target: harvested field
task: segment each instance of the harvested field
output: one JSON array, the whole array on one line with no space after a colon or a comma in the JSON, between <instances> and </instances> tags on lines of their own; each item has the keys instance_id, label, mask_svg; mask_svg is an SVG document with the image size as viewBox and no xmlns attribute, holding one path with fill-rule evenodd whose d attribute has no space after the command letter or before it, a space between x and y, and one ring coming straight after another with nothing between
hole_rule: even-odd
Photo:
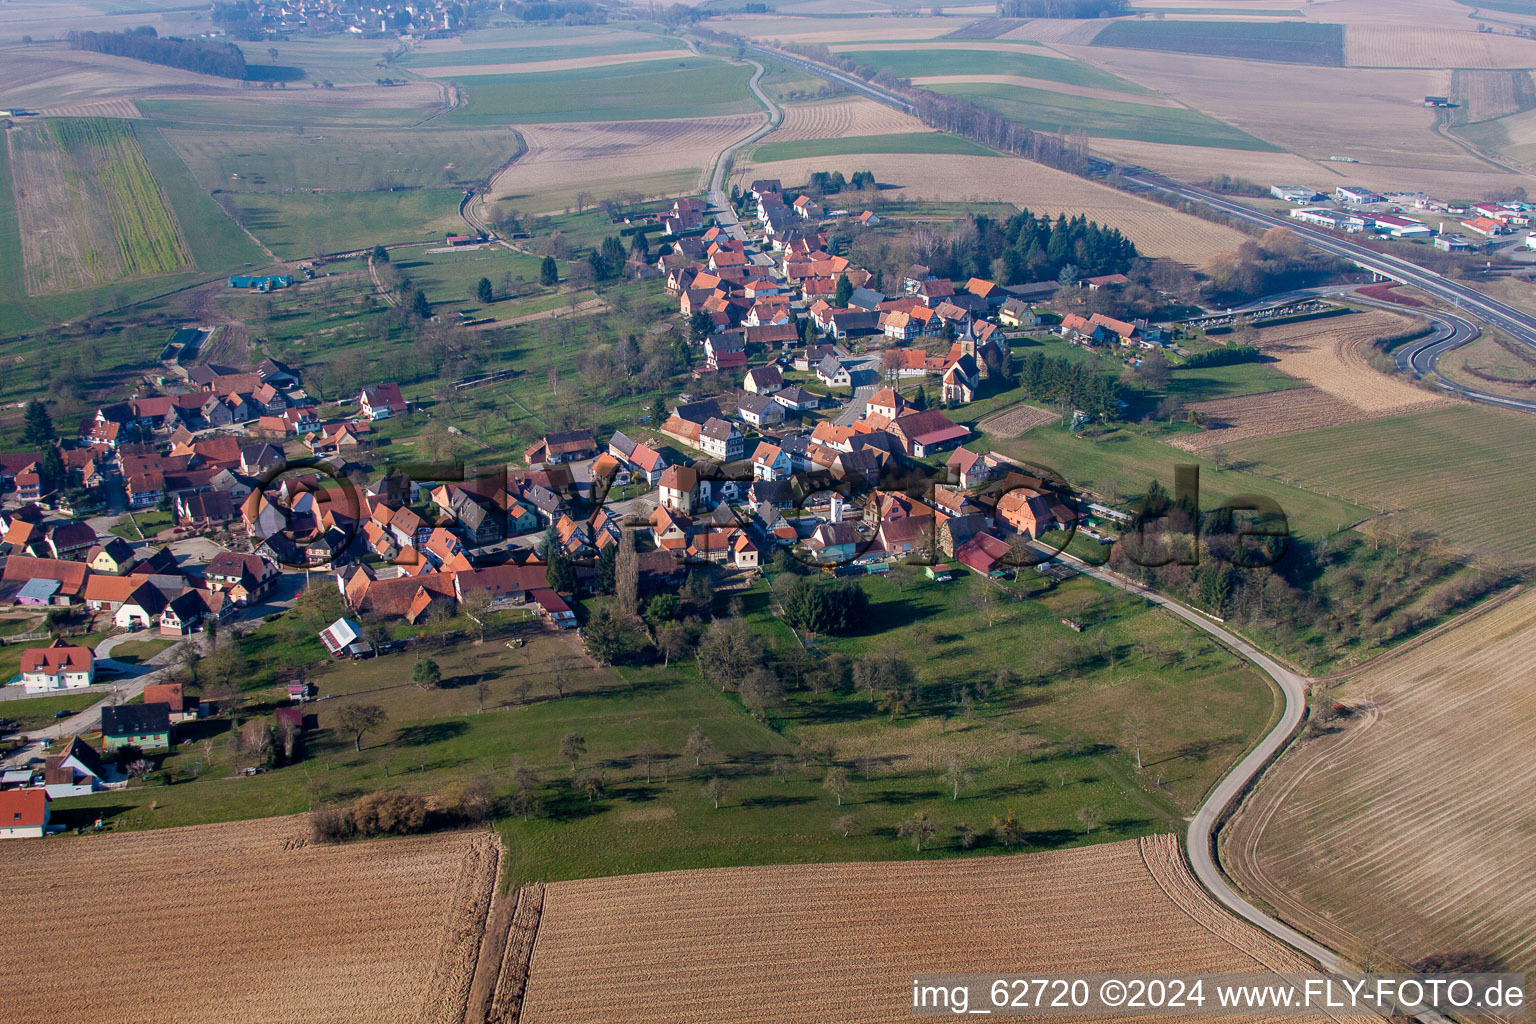
<instances>
[{"instance_id":1,"label":"harvested field","mask_svg":"<svg viewBox=\"0 0 1536 1024\"><path fill-rule=\"evenodd\" d=\"M1476 32L1469 21L1458 32L1423 26L1397 25L1349 25L1345 34L1345 61L1349 66L1366 67L1479 68L1528 68L1536 65L1536 41L1508 35Z\"/></svg>"},{"instance_id":2,"label":"harvested field","mask_svg":"<svg viewBox=\"0 0 1536 1024\"><path fill-rule=\"evenodd\" d=\"M139 118L143 116L132 101L127 99L106 99L108 100L89 101L44 107L38 113L50 117L106 117L128 119Z\"/></svg>"},{"instance_id":3,"label":"harvested field","mask_svg":"<svg viewBox=\"0 0 1536 1024\"><path fill-rule=\"evenodd\" d=\"M1124 232L1146 256L1163 256L1197 264L1214 252L1231 251L1246 237L1236 231L1036 163L1013 157L955 156L940 160L908 153L807 158L740 165L732 177L744 185L756 177L777 177L788 183L803 183L813 170L842 171L845 175L872 168L881 184L897 186L887 197L910 200L917 198L950 201L1010 202L1046 215L1079 213Z\"/></svg>"},{"instance_id":4,"label":"harvested field","mask_svg":"<svg viewBox=\"0 0 1536 1024\"><path fill-rule=\"evenodd\" d=\"M1519 185L1536 191L1536 177L1499 172L1434 130L1435 112L1421 106L1422 95L1449 94L1451 71L1430 69L1375 70L1308 66L1190 56L1178 59L1125 49L1070 46L1063 49L1285 149L1318 162L1329 171L1382 188L1420 189L1443 193L1454 188L1472 195ZM1304 179L1322 186L1331 180L1314 172ZM1359 163L1323 162L1333 155L1355 158ZM1339 105L1339 95L1352 96L1352 103ZM1232 81L1244 81L1244 89L1232 89Z\"/></svg>"},{"instance_id":5,"label":"harvested field","mask_svg":"<svg viewBox=\"0 0 1536 1024\"><path fill-rule=\"evenodd\" d=\"M107 99L127 98L152 88L193 86L210 89L230 89L232 81L158 65L84 51L69 51L60 44L0 45L0 96L4 96L6 104L40 110L53 106Z\"/></svg>"},{"instance_id":6,"label":"harvested field","mask_svg":"<svg viewBox=\"0 0 1536 1024\"><path fill-rule=\"evenodd\" d=\"M600 122L519 126L528 150L491 182L492 195L530 196L529 202L549 201L554 190L568 191L603 182L657 175L685 177L691 184L712 161L716 153L728 143L746 136L767 115L740 116L664 121ZM561 209L563 204L529 209L521 199L516 205L535 213Z\"/></svg>"},{"instance_id":7,"label":"harvested field","mask_svg":"<svg viewBox=\"0 0 1536 1024\"><path fill-rule=\"evenodd\" d=\"M1111 22L1093 38L1093 45L1142 49L1169 53L1192 54L1239 58L1250 61L1280 61L1313 65L1336 66L1344 63L1344 30L1340 25L1297 21L1206 21L1188 20L1141 21L1124 20Z\"/></svg>"},{"instance_id":8,"label":"harvested field","mask_svg":"<svg viewBox=\"0 0 1536 1024\"><path fill-rule=\"evenodd\" d=\"M1033 406L1021 404L988 417L976 425L979 432L1006 438L1018 438L1031 429L1059 421L1062 417L1059 413Z\"/></svg>"},{"instance_id":9,"label":"harvested field","mask_svg":"<svg viewBox=\"0 0 1536 1024\"><path fill-rule=\"evenodd\" d=\"M725 25L721 30L760 40L777 40L807 43L859 43L870 41L922 40L937 38L954 29L958 22L953 18L915 17L895 19L849 19L840 23L834 20L815 18L797 19L775 14L771 15L747 15L714 20Z\"/></svg>"},{"instance_id":10,"label":"harvested field","mask_svg":"<svg viewBox=\"0 0 1536 1024\"><path fill-rule=\"evenodd\" d=\"M1441 955L1493 959L1512 971L1536 972L1536 888L1529 883L1536 856L1536 834L1530 827L1530 794L1536 785L1536 692L1530 685L1529 667L1536 658L1536 593L1526 593L1486 610L1419 645L1381 660L1352 675L1336 691L1337 699L1357 709L1329 733L1301 743L1269 772L1225 831L1225 865L1237 880L1293 924L1344 951L1375 952L1379 969Z\"/></svg>"},{"instance_id":11,"label":"harvested field","mask_svg":"<svg viewBox=\"0 0 1536 1024\"><path fill-rule=\"evenodd\" d=\"M784 121L766 139L771 142L829 139L914 132L931 132L931 128L915 117L867 98L859 97L819 103L784 104Z\"/></svg>"},{"instance_id":12,"label":"harvested field","mask_svg":"<svg viewBox=\"0 0 1536 1024\"><path fill-rule=\"evenodd\" d=\"M99 942L88 960L65 960L41 971L30 943L10 942L0 956L7 983L6 1018L32 1021L125 1020L322 1022L387 1021L434 1024L462 1021L498 869L499 845L489 832L465 832L324 846L310 843L307 817L299 816L137 833L12 843L6 849L9 885L0 920L10 935L28 934L42 921L114 922L154 937L152 942Z\"/></svg>"},{"instance_id":13,"label":"harvested field","mask_svg":"<svg viewBox=\"0 0 1536 1024\"><path fill-rule=\"evenodd\" d=\"M1377 418L1385 413L1366 411L1320 388L1305 387L1194 403L1187 408L1199 415L1204 429L1197 433L1180 434L1167 439L1167 443L1188 452L1205 452L1231 443L1359 422ZM1445 403L1421 392L1420 406L1425 408Z\"/></svg>"},{"instance_id":14,"label":"harvested field","mask_svg":"<svg viewBox=\"0 0 1536 1024\"><path fill-rule=\"evenodd\" d=\"M1536 102L1536 87L1528 70L1457 70L1452 73L1451 96L1460 108L1453 114L1453 123L1460 124L1490 120L1531 108Z\"/></svg>"},{"instance_id":15,"label":"harvested field","mask_svg":"<svg viewBox=\"0 0 1536 1024\"><path fill-rule=\"evenodd\" d=\"M176 271L189 263L179 228L126 122L99 118L33 122L7 133L14 190L17 201L26 287L30 294L51 294L126 278Z\"/></svg>"},{"instance_id":16,"label":"harvested field","mask_svg":"<svg viewBox=\"0 0 1536 1024\"><path fill-rule=\"evenodd\" d=\"M1273 366L1281 372L1304 381L1367 413L1386 414L1425 402L1427 393L1401 380L1374 369L1369 362L1375 340L1414 330L1419 321L1381 309L1263 328L1258 332L1258 345L1265 354L1278 360Z\"/></svg>"},{"instance_id":17,"label":"harvested field","mask_svg":"<svg viewBox=\"0 0 1536 1024\"><path fill-rule=\"evenodd\" d=\"M1104 22L1096 20L1054 19L1033 19L1001 36L1005 40L1032 40L1044 43L1064 43L1087 45L1104 28Z\"/></svg>"},{"instance_id":18,"label":"harvested field","mask_svg":"<svg viewBox=\"0 0 1536 1024\"><path fill-rule=\"evenodd\" d=\"M1269 365L1288 376L1308 382L1309 387L1193 403L1189 408L1199 413L1206 429L1197 434L1178 435L1168 442L1191 453L1206 451L1225 444L1359 422L1443 406L1453 402L1374 369L1369 362L1375 340L1412 329L1416 321L1388 311L1370 310L1360 313L1262 328L1257 338L1260 349L1276 361Z\"/></svg>"},{"instance_id":19,"label":"harvested field","mask_svg":"<svg viewBox=\"0 0 1536 1024\"><path fill-rule=\"evenodd\" d=\"M602 1021L870 1022L910 1020L913 973L978 970L979 965L1025 963L1040 971L1077 972L1120 970L1269 972L1301 969L1299 957L1213 904L1188 874L1173 836L1159 836L1075 850L939 862L855 863L712 869L547 884L521 1019L524 1024Z\"/></svg>"}]
</instances>

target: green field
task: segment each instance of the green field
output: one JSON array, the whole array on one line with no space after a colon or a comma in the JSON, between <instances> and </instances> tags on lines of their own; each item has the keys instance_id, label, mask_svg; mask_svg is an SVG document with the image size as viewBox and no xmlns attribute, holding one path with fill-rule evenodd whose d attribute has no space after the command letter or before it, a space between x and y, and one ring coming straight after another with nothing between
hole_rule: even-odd
<instances>
[{"instance_id":1,"label":"green field","mask_svg":"<svg viewBox=\"0 0 1536 1024\"><path fill-rule=\"evenodd\" d=\"M917 132L830 139L805 140L764 144L754 149L751 159L760 162L838 155L900 153L978 155L998 155L990 148L963 137L944 133Z\"/></svg>"},{"instance_id":2,"label":"green field","mask_svg":"<svg viewBox=\"0 0 1536 1024\"><path fill-rule=\"evenodd\" d=\"M8 718L17 722L16 731L23 733L53 725L57 711L66 710L76 713L102 700L108 691L103 690L90 693L69 693L0 701L0 718ZM11 667L6 679L16 674L16 669ZM17 652L25 648L16 647Z\"/></svg>"},{"instance_id":3,"label":"green field","mask_svg":"<svg viewBox=\"0 0 1536 1024\"><path fill-rule=\"evenodd\" d=\"M991 109L1020 124L1036 130L1067 134L1079 132L1092 136L1205 147L1273 151L1275 146L1197 111L1183 107L1166 107L1077 96L1041 89L998 83L942 83L933 85L934 91L965 99Z\"/></svg>"},{"instance_id":4,"label":"green field","mask_svg":"<svg viewBox=\"0 0 1536 1024\"><path fill-rule=\"evenodd\" d=\"M140 150L174 213L197 270L213 276L249 264L265 262L265 256L247 234L241 230L198 183L187 166L167 142L160 131L145 123L134 123L134 131Z\"/></svg>"},{"instance_id":5,"label":"green field","mask_svg":"<svg viewBox=\"0 0 1536 1024\"><path fill-rule=\"evenodd\" d=\"M1261 362L1188 369L1175 369L1170 373L1166 394L1187 403L1290 389L1303 386L1302 382L1275 369L1271 365Z\"/></svg>"},{"instance_id":6,"label":"green field","mask_svg":"<svg viewBox=\"0 0 1536 1024\"><path fill-rule=\"evenodd\" d=\"M1274 474L1313 489L1325 488L1373 510L1390 509L1389 522L1404 530L1423 532L1462 552L1474 553L1499 562L1529 566L1536 558L1536 481L1526 469L1527 454L1536 442L1536 424L1528 415L1476 406L1460 406L1235 444L1228 453L1235 463L1251 463L1256 472ZM1426 486L1423 467L1434 467L1434 485Z\"/></svg>"},{"instance_id":7,"label":"green field","mask_svg":"<svg viewBox=\"0 0 1536 1024\"><path fill-rule=\"evenodd\" d=\"M1145 88L1084 63L1069 59L1020 51L928 48L907 50L843 50L838 55L860 64L907 78L964 75L1009 75L1131 93L1147 93Z\"/></svg>"},{"instance_id":8,"label":"green field","mask_svg":"<svg viewBox=\"0 0 1536 1024\"><path fill-rule=\"evenodd\" d=\"M740 114L760 109L745 87L752 69L748 64L727 64L714 59L692 57L571 71L508 75L468 76L454 80L467 91L468 103L443 116L444 123L480 126L523 123L681 118Z\"/></svg>"},{"instance_id":9,"label":"green field","mask_svg":"<svg viewBox=\"0 0 1536 1024\"><path fill-rule=\"evenodd\" d=\"M320 253L356 250L379 244L440 239L444 233L463 229L456 212L463 193L455 189L420 189L391 192L308 193L235 193L232 197L246 228L281 259L301 259Z\"/></svg>"},{"instance_id":10,"label":"green field","mask_svg":"<svg viewBox=\"0 0 1536 1024\"><path fill-rule=\"evenodd\" d=\"M1272 499L1285 511L1292 532L1310 539L1319 539L1368 516L1370 511L1351 502L1234 469L1219 471L1207 460L1170 447L1126 428L1115 429L1098 438L1074 435L1062 425L1037 427L1018 439L987 438L987 443L997 450L1056 471L1073 484L1122 501L1138 499L1154 479L1171 491L1176 464L1195 464L1201 467L1201 508L1211 509L1239 495L1254 494Z\"/></svg>"},{"instance_id":11,"label":"green field","mask_svg":"<svg viewBox=\"0 0 1536 1024\"><path fill-rule=\"evenodd\" d=\"M1344 26L1340 24L1290 21L1285 22L1237 21L1164 21L1118 20L1110 23L1093 39L1092 45L1247 59L1335 66L1344 65Z\"/></svg>"},{"instance_id":12,"label":"green field","mask_svg":"<svg viewBox=\"0 0 1536 1024\"><path fill-rule=\"evenodd\" d=\"M591 44L559 44L456 49L449 51L413 52L401 62L404 66L428 68L537 62L676 49L687 50L675 37L638 36L634 39Z\"/></svg>"},{"instance_id":13,"label":"green field","mask_svg":"<svg viewBox=\"0 0 1536 1024\"><path fill-rule=\"evenodd\" d=\"M1090 581L1024 584L1024 600L984 609L973 598L991 586L968 575L940 585L901 569L902 580L866 580L874 608L872 633L822 643L822 651L856 657L874 649L900 653L918 673L917 706L893 718L852 686L794 687L766 724L746 714L738 696L702 680L693 661L618 670L589 668L570 638L537 633L524 649L460 643L434 652L444 683L434 691L409 684L413 655L319 665L311 677L330 700L312 705L320 728L308 736L303 764L235 780L222 721L207 724L209 742L184 742L164 763L181 781L61 802L54 814L64 822L108 808L115 827L157 827L299 811L390 785L438 793L469 777L488 774L503 792L513 758L539 772L542 814L502 819L511 882L731 864L902 858L911 850L892 834L898 820L923 807L947 826L935 853L960 854L950 826L965 820L983 829L1012 810L1028 830L1024 849L1057 848L1175 829L1211 783L1273 719L1276 701L1262 677L1167 613ZM248 698L269 702L280 664L324 659L306 626L332 610L333 594L312 609L266 625L244 642ZM745 620L778 658L794 643L767 609L767 588L760 582L740 595ZM365 737L361 753L334 727L338 709L357 699L381 705L390 721ZM591 802L569 783L576 773L559 755L559 738L569 731L586 739L578 769L602 772L606 790ZM1006 661L1019 675L970 704L958 690L991 680ZM829 763L846 767L850 786L841 806L821 784ZM687 733L697 725L714 746L697 767L683 752ZM951 756L967 769L957 800L941 775ZM1145 774L1136 775L1129 719L1141 721ZM718 811L699 789L711 776L727 783ZM855 814L861 826L846 839L833 825L842 814ZM648 743L662 750L649 772L635 755ZM1082 807L1097 808L1100 825L1089 831L1077 819ZM1085 621L1086 633L1070 633L1057 621L1065 613ZM552 682L562 664L571 683L560 699ZM831 753L805 757L800 751L831 742ZM1011 657L1021 647L1037 652L1027 665ZM1000 844L984 839L973 852L999 852ZM526 697L514 690L520 677L530 682Z\"/></svg>"},{"instance_id":14,"label":"green field","mask_svg":"<svg viewBox=\"0 0 1536 1024\"><path fill-rule=\"evenodd\" d=\"M10 169L9 151L8 146L0 145L0 293L7 297L16 297L25 294L25 288L17 207Z\"/></svg>"},{"instance_id":15,"label":"green field","mask_svg":"<svg viewBox=\"0 0 1536 1024\"><path fill-rule=\"evenodd\" d=\"M204 188L229 192L272 192L312 189L350 191L413 187L439 188L482 181L521 152L524 146L516 133L506 129L446 130L423 129L407 132L380 130L355 131L339 130L301 136L274 132L175 131L167 133L168 140L189 166Z\"/></svg>"},{"instance_id":16,"label":"green field","mask_svg":"<svg viewBox=\"0 0 1536 1024\"><path fill-rule=\"evenodd\" d=\"M255 127L270 127L301 130L317 128L407 127L425 118L439 109L436 105L406 106L388 108L361 106L340 99L327 103L238 100L157 100L137 100L139 110L164 128L209 129L247 129Z\"/></svg>"}]
</instances>

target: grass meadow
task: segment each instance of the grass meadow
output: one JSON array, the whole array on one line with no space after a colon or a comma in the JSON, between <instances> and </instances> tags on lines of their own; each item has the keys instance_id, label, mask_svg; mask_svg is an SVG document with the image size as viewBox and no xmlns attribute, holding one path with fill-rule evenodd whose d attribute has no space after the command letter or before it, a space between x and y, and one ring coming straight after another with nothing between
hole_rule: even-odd
<instances>
[{"instance_id":1,"label":"grass meadow","mask_svg":"<svg viewBox=\"0 0 1536 1024\"><path fill-rule=\"evenodd\" d=\"M456 215L462 194L458 189L418 189L382 192L310 193L236 193L231 195L247 229L281 259L302 259L321 253L352 251L376 244L434 240L463 226Z\"/></svg>"},{"instance_id":2,"label":"grass meadow","mask_svg":"<svg viewBox=\"0 0 1536 1024\"><path fill-rule=\"evenodd\" d=\"M451 50L419 51L409 54L401 63L404 67L429 68L541 62L676 49L682 52L688 51L676 38L637 35L632 38L611 40L599 43L550 43L546 45L526 45L499 47L469 47Z\"/></svg>"},{"instance_id":3,"label":"grass meadow","mask_svg":"<svg viewBox=\"0 0 1536 1024\"><path fill-rule=\"evenodd\" d=\"M433 691L409 683L414 654L318 665L311 677L325 699L310 706L320 728L308 736L305 762L251 778L232 778L225 721L181 744L165 763L178 782L59 802L60 820L89 819L105 809L120 827L156 827L300 811L390 785L441 793L466 778L487 774L505 791L514 758L539 773L540 816L502 819L511 882L733 864L901 858L911 849L894 835L899 821L921 808L944 824L936 852L961 854L952 826L965 821L982 830L1011 811L1026 827L1025 849L1073 846L1174 829L1215 778L1270 722L1276 704L1263 679L1165 613L1087 580L1026 586L1025 600L987 609L973 606L974 595L992 586L968 575L937 585L906 569L901 580L866 580L874 608L870 633L820 644L853 657L875 649L900 651L919 672L924 709L890 719L860 693L795 690L765 724L746 713L737 697L701 680L693 662L612 669L592 668L572 636L536 632L527 647L511 651L494 639L436 650L444 683ZM266 625L244 644L251 714L269 714L284 664L323 659L301 613ZM771 648L795 643L768 610L768 588L761 582L739 595L743 616ZM338 710L355 700L384 706L389 722L364 737L361 752L335 727ZM964 712L957 710L953 682L989 677L1006 662L1022 677ZM822 784L828 762L801 754L803 743L833 743L832 763L846 766L850 784L841 804ZM574 775L593 768L605 777L603 792L590 799L570 784ZM1145 776L1136 777L1128 716L1141 722ZM713 746L696 764L682 750L695 725ZM560 755L559 739L570 732L586 740L575 768ZM952 756L966 767L958 799L941 774ZM719 809L700 790L716 776L726 784ZM1088 623L1086 634L1071 634L1057 620L1069 612ZM636 755L650 743L662 752L648 768ZM1097 810L1098 822L1087 828L1077 817L1085 806ZM836 822L845 814L859 821L847 838ZM1054 674L1042 666L1065 656L1072 666ZM557 671L568 681L565 697L557 695ZM915 629L929 630L932 642L919 644ZM986 839L974 851L1002 851Z\"/></svg>"},{"instance_id":4,"label":"grass meadow","mask_svg":"<svg viewBox=\"0 0 1536 1024\"><path fill-rule=\"evenodd\" d=\"M1135 94L1148 92L1145 88L1087 64L1065 58L1020 51L917 48L909 50L842 50L838 56L903 77L912 78L963 75L1007 75Z\"/></svg>"},{"instance_id":5,"label":"grass meadow","mask_svg":"<svg viewBox=\"0 0 1536 1024\"><path fill-rule=\"evenodd\" d=\"M1190 54L1341 67L1344 63L1344 26L1340 24L1294 21L1257 21L1122 20L1109 23L1092 41L1094 45Z\"/></svg>"},{"instance_id":6,"label":"grass meadow","mask_svg":"<svg viewBox=\"0 0 1536 1024\"><path fill-rule=\"evenodd\" d=\"M1522 414L1478 406L1460 406L1235 444L1229 453L1234 463L1315 489L1323 488L1373 510L1390 509L1389 522L1433 537L1453 549L1516 565L1536 564L1536 519L1529 510L1536 508L1536 483L1526 469L1526 455L1536 443L1536 424Z\"/></svg>"},{"instance_id":7,"label":"grass meadow","mask_svg":"<svg viewBox=\"0 0 1536 1024\"><path fill-rule=\"evenodd\" d=\"M676 60L656 61L568 71L504 75L474 75L455 79L466 90L468 103L443 116L443 123L479 126L525 123L704 117L746 113L760 109L745 87L752 69L746 64L729 64L707 58L686 57Z\"/></svg>"},{"instance_id":8,"label":"grass meadow","mask_svg":"<svg viewBox=\"0 0 1536 1024\"><path fill-rule=\"evenodd\" d=\"M345 130L299 135L262 131L242 132L174 131L167 137L204 188L227 192L276 192L294 190L362 191L407 187L441 188L480 181L521 153L524 147L516 132L504 129L448 130L421 129L407 132L382 130L350 131Z\"/></svg>"},{"instance_id":9,"label":"grass meadow","mask_svg":"<svg viewBox=\"0 0 1536 1024\"><path fill-rule=\"evenodd\" d=\"M1292 531L1311 540L1325 537L1370 515L1370 510L1348 500L1285 483L1261 475L1230 468L1220 471L1208 460L1171 448L1127 427L1109 429L1095 437L1072 433L1062 424L1037 427L1018 439L985 438L996 450L1054 470L1076 486L1088 488L1112 498L1139 499L1153 480L1172 491L1175 464L1192 464L1201 467L1201 508L1210 509L1241 495L1261 495L1276 501L1285 513Z\"/></svg>"},{"instance_id":10,"label":"grass meadow","mask_svg":"<svg viewBox=\"0 0 1536 1024\"><path fill-rule=\"evenodd\" d=\"M1064 134L1080 132L1090 136L1203 147L1273 152L1274 146L1200 112L1184 107L1165 107L1071 95L1038 88L996 83L936 83L932 87L935 91L965 99L991 109L1028 128Z\"/></svg>"}]
</instances>

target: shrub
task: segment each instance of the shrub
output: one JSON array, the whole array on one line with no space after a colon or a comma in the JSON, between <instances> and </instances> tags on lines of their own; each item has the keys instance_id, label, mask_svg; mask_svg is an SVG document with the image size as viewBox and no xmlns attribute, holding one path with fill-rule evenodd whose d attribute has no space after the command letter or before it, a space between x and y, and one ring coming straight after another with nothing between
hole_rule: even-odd
<instances>
[{"instance_id":1,"label":"shrub","mask_svg":"<svg viewBox=\"0 0 1536 1024\"><path fill-rule=\"evenodd\" d=\"M314 811L310 817L313 836L316 841L324 843L339 843L351 837L355 832L354 824L349 810L343 807L333 806Z\"/></svg>"},{"instance_id":2,"label":"shrub","mask_svg":"<svg viewBox=\"0 0 1536 1024\"><path fill-rule=\"evenodd\" d=\"M362 796L353 803L351 817L356 833L363 836L411 834L421 832L425 827L427 815L426 801L421 795L398 790L389 790Z\"/></svg>"}]
</instances>

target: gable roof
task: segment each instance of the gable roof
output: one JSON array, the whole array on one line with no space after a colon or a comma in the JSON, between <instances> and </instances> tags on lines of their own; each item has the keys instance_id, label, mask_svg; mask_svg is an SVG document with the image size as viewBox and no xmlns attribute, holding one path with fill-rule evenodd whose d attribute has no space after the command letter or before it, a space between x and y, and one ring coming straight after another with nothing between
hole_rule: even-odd
<instances>
[{"instance_id":1,"label":"gable roof","mask_svg":"<svg viewBox=\"0 0 1536 1024\"><path fill-rule=\"evenodd\" d=\"M0 792L0 826L12 828L21 827L42 827L46 821L49 798L45 789L21 789Z\"/></svg>"},{"instance_id":2,"label":"gable roof","mask_svg":"<svg viewBox=\"0 0 1536 1024\"><path fill-rule=\"evenodd\" d=\"M117 737L166 732L170 731L169 704L162 702L151 702L142 704L108 705L101 709L101 729L103 736Z\"/></svg>"}]
</instances>

